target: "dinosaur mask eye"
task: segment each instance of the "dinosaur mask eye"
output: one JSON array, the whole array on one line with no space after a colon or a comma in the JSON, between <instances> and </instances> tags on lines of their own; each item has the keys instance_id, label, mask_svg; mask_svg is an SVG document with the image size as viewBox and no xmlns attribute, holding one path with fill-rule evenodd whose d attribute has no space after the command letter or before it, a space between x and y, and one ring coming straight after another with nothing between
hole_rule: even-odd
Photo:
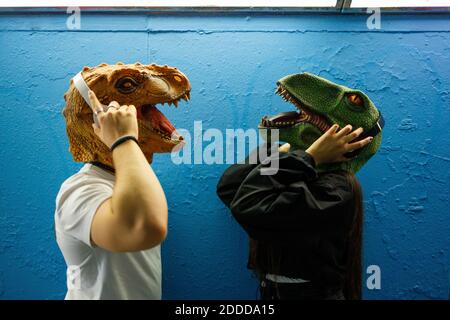
<instances>
[{"instance_id":1,"label":"dinosaur mask eye","mask_svg":"<svg viewBox=\"0 0 450 320\"><path fill-rule=\"evenodd\" d=\"M352 105L359 106L363 106L364 104L364 102L361 96L357 94L354 93L352 94L347 95L347 99Z\"/></svg>"},{"instance_id":2,"label":"dinosaur mask eye","mask_svg":"<svg viewBox=\"0 0 450 320\"><path fill-rule=\"evenodd\" d=\"M137 81L130 77L123 77L117 81L115 87L122 93L126 94L134 92L137 89L138 85Z\"/></svg>"}]
</instances>

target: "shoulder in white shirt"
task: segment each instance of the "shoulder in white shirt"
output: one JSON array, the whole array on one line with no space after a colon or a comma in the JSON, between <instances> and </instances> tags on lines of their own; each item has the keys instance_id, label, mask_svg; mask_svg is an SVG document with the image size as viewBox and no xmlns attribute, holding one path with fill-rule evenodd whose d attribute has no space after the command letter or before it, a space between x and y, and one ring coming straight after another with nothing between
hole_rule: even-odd
<instances>
[{"instance_id":1,"label":"shoulder in white shirt","mask_svg":"<svg viewBox=\"0 0 450 320\"><path fill-rule=\"evenodd\" d=\"M93 218L97 209L101 204L112 196L115 179L114 175L102 169L91 164L85 164L80 171L66 180L62 185L56 199L55 222L55 227L57 242L67 264L67 281L68 291L65 299L161 299L161 266L160 245L144 251L125 253L113 253L92 245L90 237L90 230Z\"/></svg>"}]
</instances>

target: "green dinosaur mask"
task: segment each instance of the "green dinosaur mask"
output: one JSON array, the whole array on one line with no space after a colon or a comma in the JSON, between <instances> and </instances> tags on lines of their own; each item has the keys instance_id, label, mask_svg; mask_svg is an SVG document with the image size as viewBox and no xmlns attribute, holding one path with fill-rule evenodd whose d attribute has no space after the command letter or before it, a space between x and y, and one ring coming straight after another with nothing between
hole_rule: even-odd
<instances>
[{"instance_id":1,"label":"green dinosaur mask","mask_svg":"<svg viewBox=\"0 0 450 320\"><path fill-rule=\"evenodd\" d=\"M305 150L328 129L334 124L338 124L342 128L349 123L355 129L361 126L365 131L357 140L361 139L369 135L373 136L372 142L364 147L347 155L352 159L343 162L319 165L318 170L323 171L342 170L356 172L376 153L381 143L382 135L380 131L384 123L380 113L367 95L360 91L336 84L318 76L308 73L303 73L285 76L277 82L278 88L276 93L295 106L299 111L286 112L270 117L264 116L259 127L265 129L279 129L279 140L291 144L291 150Z\"/></svg>"}]
</instances>

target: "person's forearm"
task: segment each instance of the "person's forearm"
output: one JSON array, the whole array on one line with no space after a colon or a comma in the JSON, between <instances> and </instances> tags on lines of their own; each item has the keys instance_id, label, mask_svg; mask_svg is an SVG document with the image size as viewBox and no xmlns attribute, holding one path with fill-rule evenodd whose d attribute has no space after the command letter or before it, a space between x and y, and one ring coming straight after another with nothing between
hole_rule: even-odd
<instances>
[{"instance_id":1,"label":"person's forearm","mask_svg":"<svg viewBox=\"0 0 450 320\"><path fill-rule=\"evenodd\" d=\"M138 145L133 141L129 140L116 147L113 152L113 160L116 173L116 182L113 193L112 200L112 209L114 214L122 215L121 217L130 228L143 227L157 228L164 231L167 227L167 204L164 192L157 178Z\"/></svg>"}]
</instances>

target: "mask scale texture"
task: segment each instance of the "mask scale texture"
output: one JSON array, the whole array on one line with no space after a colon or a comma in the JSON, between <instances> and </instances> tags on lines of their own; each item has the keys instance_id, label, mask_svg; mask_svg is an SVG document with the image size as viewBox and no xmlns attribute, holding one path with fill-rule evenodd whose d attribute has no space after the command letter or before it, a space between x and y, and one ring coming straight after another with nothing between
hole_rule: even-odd
<instances>
[{"instance_id":1,"label":"mask scale texture","mask_svg":"<svg viewBox=\"0 0 450 320\"><path fill-rule=\"evenodd\" d=\"M177 106L180 100L189 100L191 87L188 78L176 68L168 66L162 66L154 64L144 65L139 63L131 64L124 64L119 62L113 65L101 64L95 67L84 67L81 74L89 88L95 93L102 104L107 105L112 101L116 101L121 105L134 105L137 110L139 133L139 145L150 164L154 153L170 152L176 147L180 147L183 143L183 137L177 134L175 128L165 116L156 108L157 104L165 104ZM69 140L69 149L75 162L86 162L97 161L109 166L113 166L111 153L107 146L96 136L92 128L93 118L93 112L71 80L69 89L64 96L66 103L63 113L66 121L66 129Z\"/></svg>"}]
</instances>

